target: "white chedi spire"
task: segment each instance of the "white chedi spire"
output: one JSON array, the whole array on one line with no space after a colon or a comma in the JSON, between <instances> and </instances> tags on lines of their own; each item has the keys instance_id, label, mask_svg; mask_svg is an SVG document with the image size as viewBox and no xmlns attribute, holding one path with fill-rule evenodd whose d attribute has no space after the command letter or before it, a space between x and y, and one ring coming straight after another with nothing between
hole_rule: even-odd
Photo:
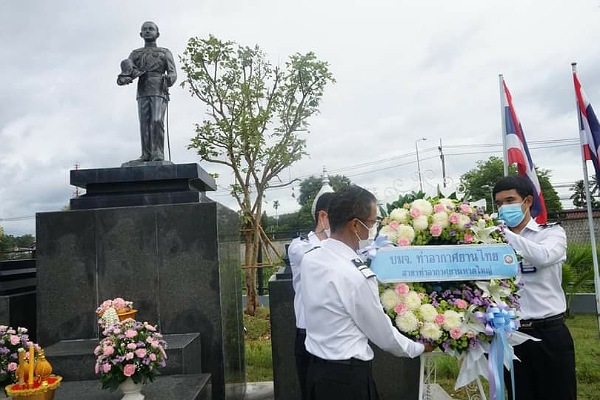
<instances>
[{"instance_id":1,"label":"white chedi spire","mask_svg":"<svg viewBox=\"0 0 600 400\"><path fill-rule=\"evenodd\" d=\"M334 191L332 187L331 187L329 183L329 179L325 166L323 166L322 183L322 185L319 191L316 195L314 200L313 201L311 209L311 213L314 219L315 215L316 207L317 202L320 196L325 193L333 193Z\"/></svg>"}]
</instances>

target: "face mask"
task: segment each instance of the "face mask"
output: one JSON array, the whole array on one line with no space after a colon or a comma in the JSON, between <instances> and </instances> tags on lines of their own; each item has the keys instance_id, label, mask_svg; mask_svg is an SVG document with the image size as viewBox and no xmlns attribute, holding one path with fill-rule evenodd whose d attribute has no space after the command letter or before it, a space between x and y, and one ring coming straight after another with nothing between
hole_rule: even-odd
<instances>
[{"instance_id":1,"label":"face mask","mask_svg":"<svg viewBox=\"0 0 600 400\"><path fill-rule=\"evenodd\" d=\"M525 216L523 212L521 207L523 203L519 203L517 204L509 204L501 206L498 210L498 219L502 220L510 227L516 227L524 220Z\"/></svg>"},{"instance_id":2,"label":"face mask","mask_svg":"<svg viewBox=\"0 0 600 400\"><path fill-rule=\"evenodd\" d=\"M372 227L368 228L363 222L359 220L360 223L367 229L368 229L368 237L365 241L365 239L361 239L357 233L356 235L359 240L359 248L363 248L370 245L374 240L377 234L378 223L374 223Z\"/></svg>"},{"instance_id":3,"label":"face mask","mask_svg":"<svg viewBox=\"0 0 600 400\"><path fill-rule=\"evenodd\" d=\"M331 232L330 228L327 228L323 230L323 231L328 238L330 237Z\"/></svg>"}]
</instances>

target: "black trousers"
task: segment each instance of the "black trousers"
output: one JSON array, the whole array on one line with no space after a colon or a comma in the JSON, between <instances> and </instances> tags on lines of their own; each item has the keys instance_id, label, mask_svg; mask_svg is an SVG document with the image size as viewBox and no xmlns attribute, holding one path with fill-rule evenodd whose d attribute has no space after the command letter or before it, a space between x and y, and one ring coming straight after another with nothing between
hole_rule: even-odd
<instances>
[{"instance_id":1,"label":"black trousers","mask_svg":"<svg viewBox=\"0 0 600 400\"><path fill-rule=\"evenodd\" d=\"M311 357L311 354L307 351L305 346L306 332L304 329L297 329L295 343L295 355L296 367L301 393L301 399L304 400L308 399L306 388L307 382L307 377L308 369Z\"/></svg>"},{"instance_id":2,"label":"black trousers","mask_svg":"<svg viewBox=\"0 0 600 400\"><path fill-rule=\"evenodd\" d=\"M577 400L574 346L572 337L563 319L546 322L531 323L531 327L521 327L519 331L542 340L538 342L529 340L514 348L516 356L522 361L514 360L515 394L516 399L512 399L510 379L505 379L510 400ZM505 378L510 375L505 373Z\"/></svg>"},{"instance_id":3,"label":"black trousers","mask_svg":"<svg viewBox=\"0 0 600 400\"><path fill-rule=\"evenodd\" d=\"M312 356L308 371L307 384L308 400L332 400L336 399L353 400L379 400L379 398L372 375L371 362L363 361L354 359L338 361L325 360Z\"/></svg>"}]
</instances>

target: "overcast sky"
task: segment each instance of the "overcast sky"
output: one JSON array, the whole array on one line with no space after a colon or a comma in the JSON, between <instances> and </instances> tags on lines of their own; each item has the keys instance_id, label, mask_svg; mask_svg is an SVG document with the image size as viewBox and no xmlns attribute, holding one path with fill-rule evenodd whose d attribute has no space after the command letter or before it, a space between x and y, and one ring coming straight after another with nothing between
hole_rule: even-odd
<instances>
[{"instance_id":1,"label":"overcast sky","mask_svg":"<svg viewBox=\"0 0 600 400\"><path fill-rule=\"evenodd\" d=\"M170 48L176 59L182 54L189 38L213 35L245 45L258 44L275 64L283 64L291 53L314 51L320 59L329 62L337 83L327 88L319 115L312 118L307 150L310 155L284 172L282 180L320 175L324 165L331 174L342 174L374 192L383 203L394 200L400 193L419 189L414 142L418 142L423 189L433 194L442 177L438 146L442 139L448 177L455 183L461 175L491 155L501 156L501 134L498 74L503 73L510 90L536 165L549 171L560 195L568 198L568 184L583 178L570 62L577 61L579 75L590 102L600 105L600 0L527 0L492 2L477 0L440 1L368 0L251 0L87 1L1 0L0 5L0 91L0 224L9 235L35 234L35 213L62 209L73 195L74 187L69 185L69 172L77 162L82 169L116 167L139 156L139 138L134 85L123 87L115 85L120 63L133 49L144 45L139 33L142 22L153 19L160 28L159 46ZM175 163L199 162L195 152L185 149L193 134L193 124L202 120L205 108L177 84L172 90L169 112L172 159ZM279 214L299 208L291 193L299 194L299 186L269 191L265 211L274 215L273 200L280 200ZM208 196L237 210L227 188L232 179L228 171L200 162L208 172L220 172L219 191Z\"/></svg>"}]
</instances>

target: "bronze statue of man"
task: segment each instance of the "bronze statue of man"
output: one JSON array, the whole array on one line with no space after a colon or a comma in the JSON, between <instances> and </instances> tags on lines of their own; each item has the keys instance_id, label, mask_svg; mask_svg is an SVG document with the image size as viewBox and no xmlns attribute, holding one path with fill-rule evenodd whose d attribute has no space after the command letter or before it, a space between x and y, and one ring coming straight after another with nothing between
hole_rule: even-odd
<instances>
[{"instance_id":1,"label":"bronze statue of man","mask_svg":"<svg viewBox=\"0 0 600 400\"><path fill-rule=\"evenodd\" d=\"M134 79L138 78L137 97L140 128L142 153L138 161L164 161L164 118L169 98L168 88L174 84L177 78L174 60L170 50L156 46L156 41L160 34L158 27L154 22L148 21L142 24L140 35L145 41L144 47L132 51L129 57L121 62L121 72L117 79L117 85L126 85L131 83Z\"/></svg>"}]
</instances>

